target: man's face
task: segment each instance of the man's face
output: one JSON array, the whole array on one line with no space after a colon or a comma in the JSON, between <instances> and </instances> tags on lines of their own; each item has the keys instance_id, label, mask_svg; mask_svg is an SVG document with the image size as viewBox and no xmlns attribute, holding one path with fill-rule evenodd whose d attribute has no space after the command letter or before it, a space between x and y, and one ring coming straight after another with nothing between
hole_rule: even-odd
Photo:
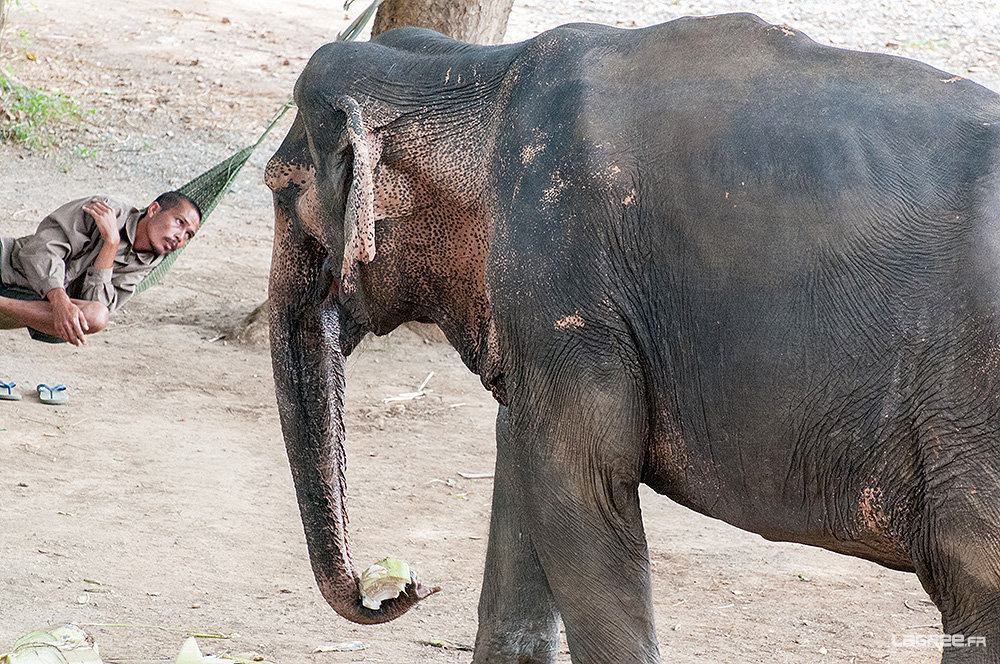
<instances>
[{"instance_id":1,"label":"man's face","mask_svg":"<svg viewBox=\"0 0 1000 664\"><path fill-rule=\"evenodd\" d=\"M146 216L146 235L148 239L149 249L159 255L167 254L185 246L188 241L196 234L200 224L200 220L196 210L187 201L182 201L169 208L161 208L159 204L154 202L149 205ZM136 247L141 250L146 247Z\"/></svg>"}]
</instances>

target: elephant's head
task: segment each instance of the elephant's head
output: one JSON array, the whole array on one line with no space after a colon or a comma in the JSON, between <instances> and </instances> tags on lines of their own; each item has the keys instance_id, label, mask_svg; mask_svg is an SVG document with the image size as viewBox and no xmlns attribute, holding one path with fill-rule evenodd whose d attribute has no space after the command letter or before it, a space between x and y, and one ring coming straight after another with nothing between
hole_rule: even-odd
<instances>
[{"instance_id":1,"label":"elephant's head","mask_svg":"<svg viewBox=\"0 0 1000 664\"><path fill-rule=\"evenodd\" d=\"M482 173L480 148L453 134L448 110L429 99L398 97L401 81L381 80L387 63L369 64L392 50L369 44L334 44L316 53L295 87L298 114L286 138L269 163L265 177L274 197L275 235L270 280L270 314L272 358L281 422L314 572L324 597L344 618L363 623L391 620L434 591L412 581L400 597L384 602L377 612L363 606L347 540L344 431L344 360L367 331L383 335L409 319L437 322L466 362L498 394L501 389L483 277L489 236L487 205L477 174Z\"/></svg>"}]
</instances>

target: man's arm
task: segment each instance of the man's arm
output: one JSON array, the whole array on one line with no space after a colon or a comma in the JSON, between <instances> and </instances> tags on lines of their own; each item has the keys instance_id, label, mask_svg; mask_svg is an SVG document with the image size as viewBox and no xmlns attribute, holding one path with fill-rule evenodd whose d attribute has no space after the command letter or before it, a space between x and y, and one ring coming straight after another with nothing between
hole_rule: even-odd
<instances>
[{"instance_id":1,"label":"man's arm","mask_svg":"<svg viewBox=\"0 0 1000 664\"><path fill-rule=\"evenodd\" d=\"M95 225L103 240L101 249L93 264L87 268L75 296L81 299L89 300L101 303L111 311L116 308L119 298L119 290L114 283L114 273L115 257L119 249L122 221L118 216L119 212L105 201L93 200L82 207L83 211L94 219Z\"/></svg>"},{"instance_id":2,"label":"man's arm","mask_svg":"<svg viewBox=\"0 0 1000 664\"><path fill-rule=\"evenodd\" d=\"M103 270L113 268L115 259L120 242L120 234L116 212L110 205L100 200L93 200L83 206L82 210L92 216L104 242L93 267Z\"/></svg>"},{"instance_id":3,"label":"man's arm","mask_svg":"<svg viewBox=\"0 0 1000 664\"><path fill-rule=\"evenodd\" d=\"M89 330L89 324L84 314L71 300L63 287L55 287L45 292L45 297L53 305L53 322L58 335L68 342L78 346L85 343L84 336ZM83 211L92 216L104 242L94 263L94 268L108 271L108 281L114 264L114 259L120 243L120 235L115 211L105 201L93 200L82 206Z\"/></svg>"}]
</instances>

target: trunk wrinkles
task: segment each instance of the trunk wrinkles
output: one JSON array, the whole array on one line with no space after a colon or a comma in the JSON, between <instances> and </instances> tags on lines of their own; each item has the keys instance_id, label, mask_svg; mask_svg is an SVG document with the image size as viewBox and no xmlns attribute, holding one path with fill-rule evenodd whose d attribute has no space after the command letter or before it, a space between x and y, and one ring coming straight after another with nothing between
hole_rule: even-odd
<instances>
[{"instance_id":1,"label":"trunk wrinkles","mask_svg":"<svg viewBox=\"0 0 1000 664\"><path fill-rule=\"evenodd\" d=\"M366 624L386 622L400 616L420 600L439 589L427 589L412 580L400 597L383 602L379 611L363 607L359 575L352 560L348 541L343 413L344 403L344 359L339 343L342 309L333 302L335 295L330 295L322 305L296 309L287 303L277 305L272 317L272 353L282 427L313 571L324 598L343 617L354 622Z\"/></svg>"}]
</instances>

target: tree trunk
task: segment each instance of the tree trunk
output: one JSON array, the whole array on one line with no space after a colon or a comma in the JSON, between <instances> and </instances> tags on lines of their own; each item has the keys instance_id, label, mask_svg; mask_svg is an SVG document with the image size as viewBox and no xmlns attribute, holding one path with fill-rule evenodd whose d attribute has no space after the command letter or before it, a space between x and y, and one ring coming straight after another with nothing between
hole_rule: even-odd
<instances>
[{"instance_id":1,"label":"tree trunk","mask_svg":"<svg viewBox=\"0 0 1000 664\"><path fill-rule=\"evenodd\" d=\"M372 37L395 27L412 26L429 28L461 41L480 44L496 44L502 42L513 0L385 0L378 10L372 28Z\"/></svg>"}]
</instances>

